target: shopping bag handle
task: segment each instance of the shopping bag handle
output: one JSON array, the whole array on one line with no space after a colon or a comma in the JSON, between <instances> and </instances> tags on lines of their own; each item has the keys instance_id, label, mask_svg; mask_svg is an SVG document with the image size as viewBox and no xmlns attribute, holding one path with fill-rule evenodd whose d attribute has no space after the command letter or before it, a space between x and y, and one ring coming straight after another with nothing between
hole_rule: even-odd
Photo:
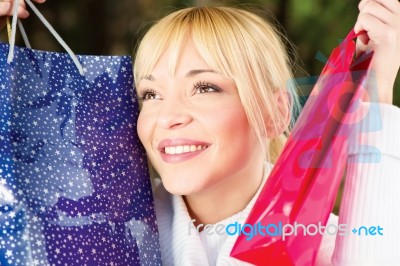
<instances>
[{"instance_id":1,"label":"shopping bag handle","mask_svg":"<svg viewBox=\"0 0 400 266\"><path fill-rule=\"evenodd\" d=\"M347 36L345 37L344 42L347 42L353 40L361 35L365 33L366 33L368 32L364 30L357 32L359 33L355 33L354 29L351 29Z\"/></svg>"},{"instance_id":2,"label":"shopping bag handle","mask_svg":"<svg viewBox=\"0 0 400 266\"><path fill-rule=\"evenodd\" d=\"M356 34L353 28L348 34L345 39L347 41L349 41L356 38L357 37L362 33L364 32L360 32Z\"/></svg>"},{"instance_id":3,"label":"shopping bag handle","mask_svg":"<svg viewBox=\"0 0 400 266\"><path fill-rule=\"evenodd\" d=\"M17 22L18 26L22 36L24 42L26 47L29 48L31 48L31 45L28 38L24 28L22 24L21 20L18 19ZM12 29L10 19L11 18L7 17L6 20L7 27L8 39L11 45L11 35Z\"/></svg>"},{"instance_id":4,"label":"shopping bag handle","mask_svg":"<svg viewBox=\"0 0 400 266\"><path fill-rule=\"evenodd\" d=\"M30 0L25 0L25 1L38 17L60 44L66 51L70 56L72 60L78 69L80 74L84 76L84 71L82 66L77 57L69 47L55 30ZM15 0L14 3L13 13L13 17L11 27L11 34L9 39L10 41L10 47L7 62L10 63L13 61L14 54L15 40L17 22L18 20L18 25L21 31L21 33L28 48L31 47L27 38L21 22L17 17L18 6L20 0Z\"/></svg>"}]
</instances>

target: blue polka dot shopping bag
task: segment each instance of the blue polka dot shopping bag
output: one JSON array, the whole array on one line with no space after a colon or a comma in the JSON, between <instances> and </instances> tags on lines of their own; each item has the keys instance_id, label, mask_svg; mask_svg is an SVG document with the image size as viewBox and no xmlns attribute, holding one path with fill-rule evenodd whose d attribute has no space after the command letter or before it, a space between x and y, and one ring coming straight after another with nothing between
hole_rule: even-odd
<instances>
[{"instance_id":1,"label":"blue polka dot shopping bag","mask_svg":"<svg viewBox=\"0 0 400 266\"><path fill-rule=\"evenodd\" d=\"M155 214L146 157L136 133L136 122L139 108L133 88L131 57L125 56L76 56L72 54L39 51L28 48L13 47L17 22L14 18L10 44L0 43L0 265L160 265L161 260Z\"/></svg>"}]
</instances>

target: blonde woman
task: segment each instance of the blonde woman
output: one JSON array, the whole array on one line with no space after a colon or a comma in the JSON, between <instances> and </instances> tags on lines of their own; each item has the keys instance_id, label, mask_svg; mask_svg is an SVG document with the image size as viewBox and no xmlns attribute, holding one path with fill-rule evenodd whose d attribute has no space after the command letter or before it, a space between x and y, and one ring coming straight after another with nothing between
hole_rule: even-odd
<instances>
[{"instance_id":1,"label":"blonde woman","mask_svg":"<svg viewBox=\"0 0 400 266\"><path fill-rule=\"evenodd\" d=\"M273 27L254 14L235 8L202 7L179 10L162 19L151 28L140 43L135 58L134 73L138 96L141 101L141 110L137 130L151 162L162 179L155 184L155 198L163 261L164 265L247 265L229 255L236 238L225 233L221 228L211 231L212 225L226 226L235 222L244 223L265 180L285 141L285 132L289 132L292 114L297 108L297 97L293 88L287 88L287 83L292 77L289 61L280 37ZM383 227L383 235L362 238L351 235L343 237L324 236L316 261L316 265L394 265L400 261L400 252L396 241L400 236L395 226L400 219L399 203L400 141L396 138L400 132L400 110L392 105L393 87L400 63L400 3L396 0L364 0L359 3L360 12L355 28L356 32L367 31L359 39L358 50L372 49L375 53L373 64L378 89L382 131L363 135L363 144L371 144L381 151L380 163L368 164L348 164L347 179L339 219L331 214L328 224L377 225ZM352 159L367 161L373 155L354 150L351 155ZM0 16L10 14L9 2L0 2ZM21 5L21 17L27 15ZM364 102L361 109L368 108L369 103ZM370 81L370 91L375 88Z\"/></svg>"},{"instance_id":2,"label":"blonde woman","mask_svg":"<svg viewBox=\"0 0 400 266\"><path fill-rule=\"evenodd\" d=\"M221 228L235 222L244 223L254 203L255 198L267 179L271 166L282 148L293 111L297 103L295 91L286 85L292 77L289 61L280 37L273 27L254 14L243 10L225 7L202 7L179 10L158 21L145 35L137 50L134 66L134 74L138 95L142 104L138 122L138 133L150 160L161 178L155 186L155 197L161 242L163 261L165 265L244 265L247 264L229 256L236 237L221 233ZM325 236L316 260L316 265L361 265L381 263L387 265L400 261L400 251L395 242L399 236L393 221L400 220L400 213L396 206L400 199L396 189L400 184L397 174L400 170L400 142L396 137L400 132L400 110L392 105L393 85L400 65L400 3L396 0L364 1L360 2L360 13L354 30L367 32L360 37L359 51L367 48L375 51L373 69L376 74L383 127L382 133L365 134L364 144L372 144L382 152L380 163L349 164L347 170L347 183L339 220L341 224L378 225L384 228L386 234L373 238L357 238L351 235L334 237ZM373 155L360 151L352 151L351 157L366 159ZM338 224L337 218L333 214L328 223ZM362 103L364 110L370 103ZM368 82L371 90L373 82Z\"/></svg>"}]
</instances>

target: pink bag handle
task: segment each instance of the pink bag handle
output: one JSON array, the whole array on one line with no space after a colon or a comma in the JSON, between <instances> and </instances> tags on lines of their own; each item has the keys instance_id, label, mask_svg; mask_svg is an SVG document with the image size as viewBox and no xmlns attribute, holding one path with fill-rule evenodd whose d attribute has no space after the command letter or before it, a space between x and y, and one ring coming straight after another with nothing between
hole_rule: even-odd
<instances>
[{"instance_id":1,"label":"pink bag handle","mask_svg":"<svg viewBox=\"0 0 400 266\"><path fill-rule=\"evenodd\" d=\"M353 28L348 34L345 39L346 41L350 41L350 40L354 39L359 36L362 32L360 32L356 34Z\"/></svg>"},{"instance_id":2,"label":"pink bag handle","mask_svg":"<svg viewBox=\"0 0 400 266\"><path fill-rule=\"evenodd\" d=\"M351 30L348 34L344 40L347 41L349 41L356 38L361 35L365 33L368 33L364 30L363 30L357 33L355 33L354 29L351 29Z\"/></svg>"}]
</instances>

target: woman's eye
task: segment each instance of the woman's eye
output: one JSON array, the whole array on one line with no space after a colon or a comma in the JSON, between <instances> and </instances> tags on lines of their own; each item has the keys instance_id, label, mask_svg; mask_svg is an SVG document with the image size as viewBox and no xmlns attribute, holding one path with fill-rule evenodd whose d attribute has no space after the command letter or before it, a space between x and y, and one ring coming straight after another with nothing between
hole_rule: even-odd
<instances>
[{"instance_id":1,"label":"woman's eye","mask_svg":"<svg viewBox=\"0 0 400 266\"><path fill-rule=\"evenodd\" d=\"M211 87L208 87L204 86L206 87L201 87L196 90L196 93L201 93L214 92L215 90L215 89Z\"/></svg>"},{"instance_id":2,"label":"woman's eye","mask_svg":"<svg viewBox=\"0 0 400 266\"><path fill-rule=\"evenodd\" d=\"M140 95L139 100L143 101L150 100L159 99L161 98L159 94L156 92L152 90L146 90L140 93Z\"/></svg>"},{"instance_id":3,"label":"woman's eye","mask_svg":"<svg viewBox=\"0 0 400 266\"><path fill-rule=\"evenodd\" d=\"M218 87L212 84L203 82L198 82L200 83L195 84L194 89L195 94L211 93L214 92L221 92L221 89Z\"/></svg>"}]
</instances>

